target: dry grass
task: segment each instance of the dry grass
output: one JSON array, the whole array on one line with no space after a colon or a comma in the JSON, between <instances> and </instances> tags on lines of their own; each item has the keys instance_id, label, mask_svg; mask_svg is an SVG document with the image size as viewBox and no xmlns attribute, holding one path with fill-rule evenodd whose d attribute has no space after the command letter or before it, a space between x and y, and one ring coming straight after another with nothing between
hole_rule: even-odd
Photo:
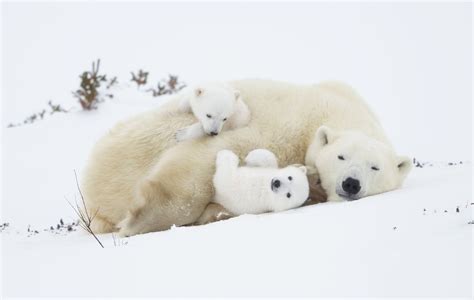
<instances>
[{"instance_id":1,"label":"dry grass","mask_svg":"<svg viewBox=\"0 0 474 300\"><path fill-rule=\"evenodd\" d=\"M98 210L95 212L93 216L90 215L87 209L83 194L80 188L78 180L76 171L74 171L76 183L76 185L80 194L82 205L78 204L76 200L75 206L73 205L68 201L69 205L71 206L78 216L80 221L80 226L87 232L92 235L102 248L104 248L103 244L101 242L91 228L91 224L97 214Z\"/></svg>"}]
</instances>

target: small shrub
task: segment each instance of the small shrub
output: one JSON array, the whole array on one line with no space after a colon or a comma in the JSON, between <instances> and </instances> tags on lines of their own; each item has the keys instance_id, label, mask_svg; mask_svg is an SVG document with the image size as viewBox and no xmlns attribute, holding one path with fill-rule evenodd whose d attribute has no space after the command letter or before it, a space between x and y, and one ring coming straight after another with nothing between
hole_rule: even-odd
<instances>
[{"instance_id":1,"label":"small shrub","mask_svg":"<svg viewBox=\"0 0 474 300\"><path fill-rule=\"evenodd\" d=\"M80 88L72 93L80 101L81 107L85 110L91 110L97 108L97 103L101 101L100 97L99 88L101 87L101 83L107 82L106 75L99 74L100 62L99 58L96 63L94 61L92 64L92 70L83 72L79 77L81 81L80 84Z\"/></svg>"},{"instance_id":2,"label":"small shrub","mask_svg":"<svg viewBox=\"0 0 474 300\"><path fill-rule=\"evenodd\" d=\"M140 69L136 74L132 72L131 73L132 77L131 81L135 82L136 83L138 88L139 88L147 83L149 72L146 72Z\"/></svg>"},{"instance_id":3,"label":"small shrub","mask_svg":"<svg viewBox=\"0 0 474 300\"><path fill-rule=\"evenodd\" d=\"M41 112L37 113L35 113L25 119L22 123L18 123L14 124L15 123L9 123L6 128L10 128L19 126L27 124L31 124L39 120L42 120L47 112L44 108ZM50 109L49 114L51 115L55 113L66 113L69 111L65 109L59 104L54 104L51 100L47 103Z\"/></svg>"},{"instance_id":4,"label":"small shrub","mask_svg":"<svg viewBox=\"0 0 474 300\"><path fill-rule=\"evenodd\" d=\"M151 94L155 97L166 95L174 94L178 92L187 86L183 83L179 81L179 77L174 75L170 74L167 79L164 79L157 83L157 87L146 90L153 93Z\"/></svg>"}]
</instances>

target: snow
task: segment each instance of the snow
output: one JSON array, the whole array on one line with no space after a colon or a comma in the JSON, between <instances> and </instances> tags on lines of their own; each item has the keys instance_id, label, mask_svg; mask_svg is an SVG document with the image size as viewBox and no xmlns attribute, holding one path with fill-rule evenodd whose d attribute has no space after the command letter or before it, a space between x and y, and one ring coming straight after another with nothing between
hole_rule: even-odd
<instances>
[{"instance_id":1,"label":"snow","mask_svg":"<svg viewBox=\"0 0 474 300\"><path fill-rule=\"evenodd\" d=\"M277 214L248 215L199 227L176 227L168 231L142 235L115 241L111 234L98 236L106 248L101 248L92 236L80 231L54 233L44 230L56 225L62 217L67 224L77 219L65 198L72 202L78 198L73 170L80 172L95 141L117 121L139 112L159 106L166 98L151 98L145 103L132 105L120 96L115 100L109 100L92 112L77 111L66 114L56 114L34 124L9 129L4 132L4 152L7 158L4 163L3 221L11 224L2 232L3 248L4 296L125 296L289 296L300 295L323 296L465 296L470 295L472 254L471 195L471 163L450 166L442 163L414 169L403 189L353 202L320 204ZM27 233L28 225L39 234ZM134 90L128 90L125 95L130 96Z\"/></svg>"},{"instance_id":2,"label":"snow","mask_svg":"<svg viewBox=\"0 0 474 300\"><path fill-rule=\"evenodd\" d=\"M0 230L2 245L2 297L106 296L125 297L154 296L301 296L472 297L473 242L472 191L472 48L470 3L365 3L252 4L248 3L209 4L159 3L39 3L2 3L2 195L1 223L8 222L10 226ZM73 170L80 175L92 146L115 122L160 106L168 97L155 98L129 83L130 71L150 70L149 87L172 71L189 84L205 80L259 77L307 83L336 78L352 83L375 110L400 153L436 163L412 171L402 189L352 202L318 204L276 214L247 215L198 227L174 227L168 231L119 239L109 234L100 236L104 249L89 235L70 224L78 219L68 203L79 200ZM110 77L117 75L120 83L114 89L114 98L99 104L99 110L83 112L71 93L79 84L78 75L101 57L101 69ZM6 129L8 123L21 121L27 116L46 107L49 99L71 110L68 114L57 113L33 124ZM105 26L83 20L103 20ZM65 228L55 229L61 218ZM290 40L294 48L281 42Z\"/></svg>"}]
</instances>

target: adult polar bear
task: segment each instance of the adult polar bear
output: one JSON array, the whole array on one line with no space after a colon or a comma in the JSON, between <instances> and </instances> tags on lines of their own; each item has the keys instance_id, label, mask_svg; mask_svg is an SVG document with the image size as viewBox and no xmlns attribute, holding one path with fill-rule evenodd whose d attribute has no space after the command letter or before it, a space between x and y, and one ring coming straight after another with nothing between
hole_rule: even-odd
<instances>
[{"instance_id":1,"label":"adult polar bear","mask_svg":"<svg viewBox=\"0 0 474 300\"><path fill-rule=\"evenodd\" d=\"M275 153L281 166L298 163L304 163L318 167L321 181L330 201L361 197L391 190L400 186L411 167L410 159L396 156L375 115L351 87L337 82L328 82L315 85L300 85L264 80L244 80L230 83L238 90L251 111L251 121L247 127L221 133L219 136L176 143L174 136L176 131L197 121L189 114L179 114L177 97L155 111L144 113L117 125L98 142L92 152L82 180L82 189L88 210L96 216L91 228L99 233L116 231L119 226L121 235L130 235L168 229L174 224L179 226L193 223L199 218L213 198L212 178L215 171L215 157L219 150L228 149L239 155L241 161L252 149L265 148ZM347 186L349 191L361 190L352 196L344 194L346 189L341 187L346 179L356 177L359 187L352 180Z\"/></svg>"}]
</instances>

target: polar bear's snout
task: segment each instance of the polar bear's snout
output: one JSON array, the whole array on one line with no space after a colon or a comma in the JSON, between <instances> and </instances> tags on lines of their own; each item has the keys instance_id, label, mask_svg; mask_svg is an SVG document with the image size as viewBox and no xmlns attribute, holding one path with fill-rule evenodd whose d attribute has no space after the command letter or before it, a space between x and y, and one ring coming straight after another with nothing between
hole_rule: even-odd
<instances>
[{"instance_id":1,"label":"polar bear's snout","mask_svg":"<svg viewBox=\"0 0 474 300\"><path fill-rule=\"evenodd\" d=\"M359 180L357 176L351 175L353 176L347 176L346 174L340 182L338 186L337 184L336 190L336 194L340 196L346 200L350 201L357 200L363 197L364 197L364 190L362 186L362 182Z\"/></svg>"},{"instance_id":2,"label":"polar bear's snout","mask_svg":"<svg viewBox=\"0 0 474 300\"><path fill-rule=\"evenodd\" d=\"M271 188L273 192L277 192L281 185L281 181L279 179L275 178L273 178L271 182Z\"/></svg>"},{"instance_id":3,"label":"polar bear's snout","mask_svg":"<svg viewBox=\"0 0 474 300\"><path fill-rule=\"evenodd\" d=\"M342 183L342 187L344 191L350 195L356 195L361 189L360 181L351 177L347 177Z\"/></svg>"}]
</instances>

